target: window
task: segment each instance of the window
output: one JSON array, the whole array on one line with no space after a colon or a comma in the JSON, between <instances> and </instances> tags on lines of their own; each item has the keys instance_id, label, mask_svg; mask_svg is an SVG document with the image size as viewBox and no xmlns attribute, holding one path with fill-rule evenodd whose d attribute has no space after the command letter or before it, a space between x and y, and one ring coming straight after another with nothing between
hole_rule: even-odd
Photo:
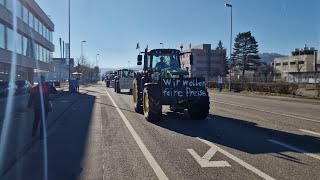
<instances>
[{"instance_id":1,"label":"window","mask_svg":"<svg viewBox=\"0 0 320 180\"><path fill-rule=\"evenodd\" d=\"M14 51L14 37L13 37L14 35L13 30L9 28L6 28L7 38L7 50Z\"/></svg>"},{"instance_id":2,"label":"window","mask_svg":"<svg viewBox=\"0 0 320 180\"><path fill-rule=\"evenodd\" d=\"M23 20L26 24L30 24L28 23L29 17L28 16L29 12L27 8L23 6Z\"/></svg>"},{"instance_id":3,"label":"window","mask_svg":"<svg viewBox=\"0 0 320 180\"><path fill-rule=\"evenodd\" d=\"M39 32L42 36L43 34L43 25L39 20L39 28L40 26Z\"/></svg>"},{"instance_id":4,"label":"window","mask_svg":"<svg viewBox=\"0 0 320 180\"><path fill-rule=\"evenodd\" d=\"M32 28L34 28L34 17L32 13L30 11L29 14L29 26Z\"/></svg>"},{"instance_id":5,"label":"window","mask_svg":"<svg viewBox=\"0 0 320 180\"><path fill-rule=\"evenodd\" d=\"M23 53L22 42L22 35L18 33L15 34L17 34L16 39L16 51L18 54L22 54Z\"/></svg>"},{"instance_id":6,"label":"window","mask_svg":"<svg viewBox=\"0 0 320 180\"><path fill-rule=\"evenodd\" d=\"M11 0L7 0L6 3L6 8L12 12L13 12L13 1Z\"/></svg>"},{"instance_id":7,"label":"window","mask_svg":"<svg viewBox=\"0 0 320 180\"><path fill-rule=\"evenodd\" d=\"M23 36L22 38L23 40L22 39L23 43L22 42L23 46L22 45L23 49L23 53L21 53L25 56L27 56L27 43L28 39L27 38Z\"/></svg>"},{"instance_id":8,"label":"window","mask_svg":"<svg viewBox=\"0 0 320 180\"><path fill-rule=\"evenodd\" d=\"M0 48L3 48L4 50L5 46L5 28L3 24L0 24Z\"/></svg>"},{"instance_id":9,"label":"window","mask_svg":"<svg viewBox=\"0 0 320 180\"><path fill-rule=\"evenodd\" d=\"M281 63L276 63L276 66L281 66Z\"/></svg>"},{"instance_id":10,"label":"window","mask_svg":"<svg viewBox=\"0 0 320 180\"><path fill-rule=\"evenodd\" d=\"M35 25L34 29L38 32L39 32L39 21L35 16L34 19L35 22L34 27Z\"/></svg>"},{"instance_id":11,"label":"window","mask_svg":"<svg viewBox=\"0 0 320 180\"><path fill-rule=\"evenodd\" d=\"M17 1L16 4L16 13L18 18L22 19L22 7L20 1Z\"/></svg>"},{"instance_id":12,"label":"window","mask_svg":"<svg viewBox=\"0 0 320 180\"><path fill-rule=\"evenodd\" d=\"M288 65L288 62L282 62L284 63L281 65L286 66Z\"/></svg>"},{"instance_id":13,"label":"window","mask_svg":"<svg viewBox=\"0 0 320 180\"><path fill-rule=\"evenodd\" d=\"M303 61L299 61L298 64L305 64L305 62Z\"/></svg>"},{"instance_id":14,"label":"window","mask_svg":"<svg viewBox=\"0 0 320 180\"><path fill-rule=\"evenodd\" d=\"M290 65L295 65L297 63L295 62L290 62Z\"/></svg>"}]
</instances>

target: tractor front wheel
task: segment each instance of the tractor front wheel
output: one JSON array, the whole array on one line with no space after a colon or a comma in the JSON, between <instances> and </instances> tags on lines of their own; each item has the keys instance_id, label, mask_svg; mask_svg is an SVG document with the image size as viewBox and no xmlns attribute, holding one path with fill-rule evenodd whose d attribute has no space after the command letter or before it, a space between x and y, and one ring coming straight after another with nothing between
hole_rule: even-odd
<instances>
[{"instance_id":1,"label":"tractor front wheel","mask_svg":"<svg viewBox=\"0 0 320 180\"><path fill-rule=\"evenodd\" d=\"M142 114L143 112L143 106L142 106L143 104L141 94L142 94L140 89L140 92L139 89L139 82L138 84L139 79L134 79L133 86L133 100L135 112L140 113ZM140 80L141 82L141 79Z\"/></svg>"},{"instance_id":2,"label":"tractor front wheel","mask_svg":"<svg viewBox=\"0 0 320 180\"><path fill-rule=\"evenodd\" d=\"M161 119L162 111L161 94L160 87L156 84L150 84L144 88L143 95L143 109L144 115L147 121L151 122L152 121L160 120Z\"/></svg>"}]
</instances>

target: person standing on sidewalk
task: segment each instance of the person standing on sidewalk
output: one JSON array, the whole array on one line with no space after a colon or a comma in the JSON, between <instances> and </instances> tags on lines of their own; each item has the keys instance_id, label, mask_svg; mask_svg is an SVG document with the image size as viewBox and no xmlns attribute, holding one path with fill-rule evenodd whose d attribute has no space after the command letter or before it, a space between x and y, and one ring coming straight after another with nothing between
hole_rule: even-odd
<instances>
[{"instance_id":1,"label":"person standing on sidewalk","mask_svg":"<svg viewBox=\"0 0 320 180\"><path fill-rule=\"evenodd\" d=\"M218 84L219 92L223 91L222 90L223 84L223 80L222 76L219 75L218 78Z\"/></svg>"},{"instance_id":2,"label":"person standing on sidewalk","mask_svg":"<svg viewBox=\"0 0 320 180\"><path fill-rule=\"evenodd\" d=\"M58 91L52 86L45 82L45 77L41 75L38 85L32 88L30 92L30 96L28 102L28 109L32 110L33 108L34 113L34 117L32 133L32 137L34 137L38 128L39 122L40 120L40 138L44 137L43 136L43 121L46 120L50 108L49 95L50 94L56 94ZM44 115L44 120L43 118Z\"/></svg>"},{"instance_id":3,"label":"person standing on sidewalk","mask_svg":"<svg viewBox=\"0 0 320 180\"><path fill-rule=\"evenodd\" d=\"M76 78L75 84L76 90L76 92L79 92L80 81L79 78Z\"/></svg>"}]
</instances>

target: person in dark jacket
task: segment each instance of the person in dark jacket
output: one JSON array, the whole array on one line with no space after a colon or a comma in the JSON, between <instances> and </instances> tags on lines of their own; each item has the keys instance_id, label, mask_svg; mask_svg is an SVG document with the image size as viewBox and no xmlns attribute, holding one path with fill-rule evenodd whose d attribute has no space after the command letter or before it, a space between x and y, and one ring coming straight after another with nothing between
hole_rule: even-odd
<instances>
[{"instance_id":1,"label":"person in dark jacket","mask_svg":"<svg viewBox=\"0 0 320 180\"><path fill-rule=\"evenodd\" d=\"M28 109L33 109L34 113L34 117L32 133L32 137L34 137L38 128L39 122L41 119L40 128L40 138L44 137L43 136L43 127L42 123L47 117L49 110L50 106L49 99L49 94L56 94L57 90L52 86L45 82L45 77L41 75L40 79L39 84L31 89L30 94L30 96L28 102ZM44 119L42 118L44 115Z\"/></svg>"}]
</instances>

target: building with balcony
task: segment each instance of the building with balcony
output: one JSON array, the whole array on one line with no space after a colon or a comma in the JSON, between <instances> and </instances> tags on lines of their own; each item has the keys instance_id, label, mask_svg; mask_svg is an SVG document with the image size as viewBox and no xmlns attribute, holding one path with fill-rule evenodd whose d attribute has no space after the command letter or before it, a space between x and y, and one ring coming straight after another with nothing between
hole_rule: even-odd
<instances>
[{"instance_id":1,"label":"building with balcony","mask_svg":"<svg viewBox=\"0 0 320 180\"><path fill-rule=\"evenodd\" d=\"M213 49L211 49L211 44L202 44L195 46L190 49L183 51L184 54L182 55L181 62L181 67L188 71L191 77L195 77L196 76L201 77L205 77L207 81L211 81L216 79L219 75L223 77L225 76L226 58L226 49L219 50ZM192 54L194 58L193 57L194 60L193 65L190 64L190 54Z\"/></svg>"},{"instance_id":2,"label":"building with balcony","mask_svg":"<svg viewBox=\"0 0 320 180\"><path fill-rule=\"evenodd\" d=\"M50 19L34 0L0 0L0 81L8 81L11 73L15 74L17 79L27 80L32 83L34 82L34 72L46 72L53 71L54 67L52 63L52 53L54 50L54 45L52 42L52 34L54 31L54 24ZM17 70L14 72L10 72L15 69ZM12 68L14 66L17 68Z\"/></svg>"}]
</instances>

